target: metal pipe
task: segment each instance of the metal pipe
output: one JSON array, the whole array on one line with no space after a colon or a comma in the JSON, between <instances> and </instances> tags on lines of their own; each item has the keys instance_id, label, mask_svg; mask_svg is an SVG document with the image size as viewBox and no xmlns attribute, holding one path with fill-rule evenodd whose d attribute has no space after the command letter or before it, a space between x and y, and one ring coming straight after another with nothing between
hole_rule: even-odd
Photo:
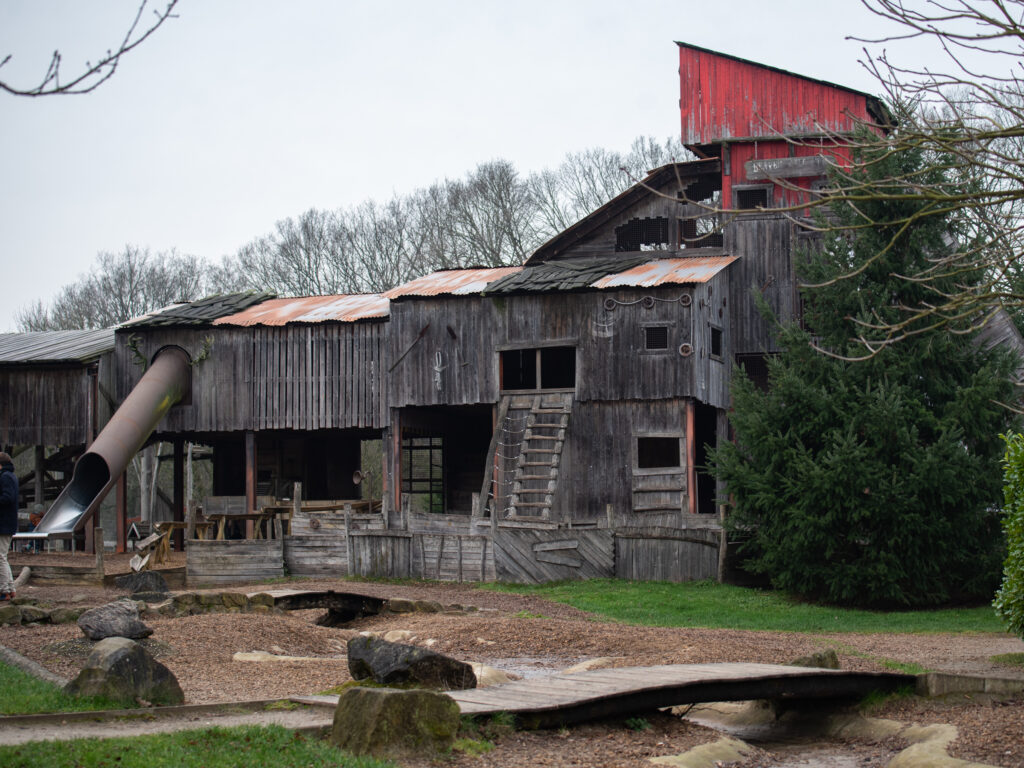
<instances>
[{"instance_id":1,"label":"metal pipe","mask_svg":"<svg viewBox=\"0 0 1024 768\"><path fill-rule=\"evenodd\" d=\"M69 534L81 529L126 468L130 460L143 446L156 427L171 408L190 393L191 369L188 353L177 347L167 347L158 352L152 363L104 428L76 464L72 479L39 523L33 533L37 535Z\"/></svg>"}]
</instances>

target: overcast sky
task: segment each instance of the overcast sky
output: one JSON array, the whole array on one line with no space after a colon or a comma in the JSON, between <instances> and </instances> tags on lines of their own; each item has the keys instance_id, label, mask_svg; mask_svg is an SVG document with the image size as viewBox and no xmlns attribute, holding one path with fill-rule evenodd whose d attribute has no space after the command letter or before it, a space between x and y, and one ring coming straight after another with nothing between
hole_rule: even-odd
<instances>
[{"instance_id":1,"label":"overcast sky","mask_svg":"<svg viewBox=\"0 0 1024 768\"><path fill-rule=\"evenodd\" d=\"M555 165L568 153L596 146L623 151L639 135L679 136L677 39L873 93L880 90L859 63L861 45L844 37L879 33L879 22L855 0L717 0L632 0L405 1L351 2L344 0L180 0L177 16L125 59L114 77L92 94L31 99L0 94L0 331L14 330L14 312L37 298L45 300L88 269L98 251L117 251L130 244L217 259L310 207L334 208L408 192L446 176L455 178L490 158L508 158L524 173ZM118 44L140 0L0 0L0 57L13 54L0 78L14 85L31 85L40 78L54 49L61 49L67 73Z\"/></svg>"}]
</instances>

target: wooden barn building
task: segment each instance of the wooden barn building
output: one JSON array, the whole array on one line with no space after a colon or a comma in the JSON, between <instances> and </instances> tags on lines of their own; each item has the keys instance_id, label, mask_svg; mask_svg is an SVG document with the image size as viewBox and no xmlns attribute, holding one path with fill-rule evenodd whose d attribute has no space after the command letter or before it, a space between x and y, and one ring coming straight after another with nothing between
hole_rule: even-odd
<instances>
[{"instance_id":1,"label":"wooden barn building","mask_svg":"<svg viewBox=\"0 0 1024 768\"><path fill-rule=\"evenodd\" d=\"M843 161L842 137L861 125L884 122L883 105L867 94L679 43L683 141L701 160L666 165L544 244L520 267L435 272L379 295L284 298L242 293L169 308L124 325L115 334L113 397L123 402L139 384L147 368L165 349L183 349L190 368L188 392L159 424L151 438L173 442L196 441L214 449L213 491L203 512L234 510L258 522L258 510L288 511L289 522L261 539L189 540L189 579L201 583L280 575L362 575L531 582L607 576L672 580L718 578L725 548L714 480L702 472L706 448L727 436L730 377L734 361L755 377L764 375L764 357L777 349L773 331L754 305L763 296L782 321L800 312L793 259L811 235L800 223L798 205L820 185L830 162ZM377 470L377 491L363 492L356 482ZM184 505L176 478L176 518L184 520Z\"/></svg>"}]
</instances>

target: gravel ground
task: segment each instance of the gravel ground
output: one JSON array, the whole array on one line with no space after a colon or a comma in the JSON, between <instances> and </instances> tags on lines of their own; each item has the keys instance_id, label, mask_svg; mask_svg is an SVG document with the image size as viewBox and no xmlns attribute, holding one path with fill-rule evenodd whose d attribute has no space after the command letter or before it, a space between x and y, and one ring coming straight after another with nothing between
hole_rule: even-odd
<instances>
[{"instance_id":1,"label":"gravel ground","mask_svg":"<svg viewBox=\"0 0 1024 768\"><path fill-rule=\"evenodd\" d=\"M836 649L844 669L881 670L883 658L919 664L929 669L1024 678L1024 669L995 666L989 659L993 654L1024 652L1024 642L1005 635L832 635L626 626L593 620L588 613L537 598L497 593L454 584L403 585L328 581L298 581L284 585L254 585L245 591L271 588L332 589L385 597L403 597L474 606L482 610L460 614L410 614L368 618L343 629L320 627L313 623L321 611L300 611L282 615L220 614L146 620L154 630L152 650L177 676L190 703L261 699L319 692L350 680L344 655L346 641L359 631L409 630L419 643L434 639L434 649L463 660L480 662L524 676L547 674L594 657L612 657L611 666L734 661L781 663L828 646ZM649 766L648 756L677 754L695 745L719 738L718 732L665 714L650 713L648 729L633 730L619 721L592 723L556 731L494 734L497 748L481 757L458 756L444 763L451 766ZM1009 768L1024 768L1024 696L1001 702L975 697L934 701L912 698L889 701L873 715L909 722L945 722L960 726L960 737L950 750L955 756ZM76 674L88 649L76 625L0 627L0 642L67 678ZM120 596L120 590L79 587L28 587L18 594L62 605L93 606ZM849 765L882 765L904 745L828 742L825 749L851 756ZM259 650L282 655L315 657L313 662L232 662L235 652ZM747 766L795 765L788 749L768 745ZM811 765L841 764L828 756ZM410 761L410 768L429 765Z\"/></svg>"}]
</instances>

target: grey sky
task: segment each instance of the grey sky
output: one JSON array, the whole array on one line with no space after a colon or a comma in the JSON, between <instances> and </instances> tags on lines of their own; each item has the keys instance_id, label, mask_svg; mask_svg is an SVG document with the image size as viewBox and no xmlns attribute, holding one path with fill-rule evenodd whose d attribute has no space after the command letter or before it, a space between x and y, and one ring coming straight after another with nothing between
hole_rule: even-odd
<instances>
[{"instance_id":1,"label":"grey sky","mask_svg":"<svg viewBox=\"0 0 1024 768\"><path fill-rule=\"evenodd\" d=\"M858 63L860 46L845 35L878 33L878 22L855 0L790 1L520 0L513 2L344 2L340 0L180 0L178 16L123 61L116 76L91 95L30 99L0 95L0 258L3 272L0 330L14 330L14 311L37 298L47 299L86 270L99 250L117 251L128 243L216 259L309 207L333 208L410 191L444 177L458 177L481 161L507 157L524 173L557 164L566 153L596 146L623 151L639 134L665 138L679 134L677 39L871 92L879 89ZM138 0L0 0L0 56L14 54L0 76L15 84L32 84L41 76L55 47L61 49L68 73L117 43L138 7Z\"/></svg>"}]
</instances>

